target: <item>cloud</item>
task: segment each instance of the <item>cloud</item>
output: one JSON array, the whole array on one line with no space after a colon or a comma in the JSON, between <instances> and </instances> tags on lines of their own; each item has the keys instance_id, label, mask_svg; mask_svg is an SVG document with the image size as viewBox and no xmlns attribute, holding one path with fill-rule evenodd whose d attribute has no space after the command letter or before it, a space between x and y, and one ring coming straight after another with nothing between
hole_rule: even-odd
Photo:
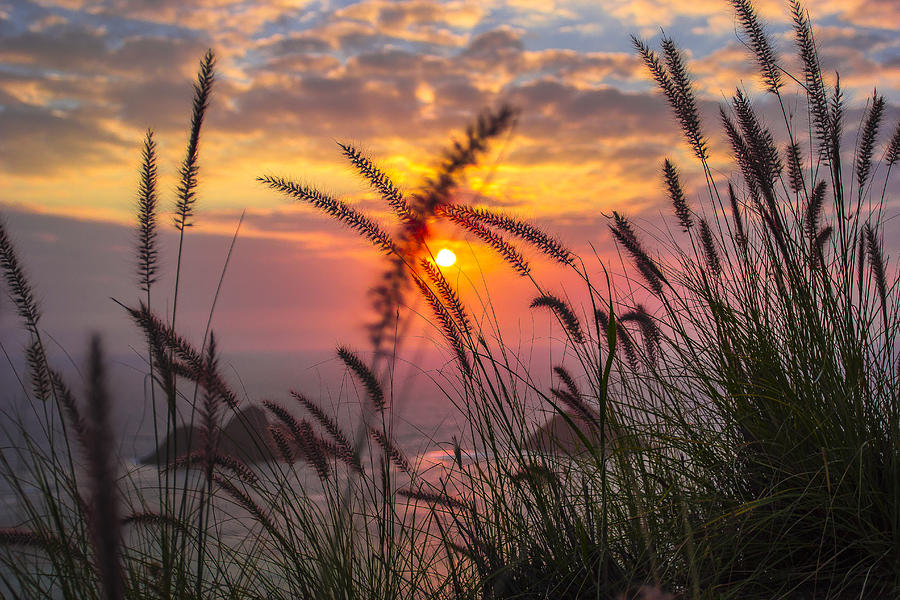
<instances>
[{"instance_id":1,"label":"cloud","mask_svg":"<svg viewBox=\"0 0 900 600\"><path fill-rule=\"evenodd\" d=\"M810 7L811 12L838 15L844 22L857 26L868 27L885 30L895 30L900 28L900 14L898 14L896 3L891 0L850 0L846 1L832 0L827 0Z\"/></svg>"},{"instance_id":2,"label":"cloud","mask_svg":"<svg viewBox=\"0 0 900 600\"><path fill-rule=\"evenodd\" d=\"M601 0L601 4L607 11L627 25L650 28L670 26L680 20L691 19L704 24L703 32L720 34L728 33L739 27L734 15L734 10L725 2L718 0L695 0L687 3L679 0L634 0L625 3L612 0ZM811 14L814 25L836 19L856 27L867 27L885 30L897 29L900 24L900 17L896 10L896 3L891 0L820 0L805 5ZM779 28L791 24L791 14L789 4L780 0L755 0L753 6L763 21Z\"/></svg>"},{"instance_id":3,"label":"cloud","mask_svg":"<svg viewBox=\"0 0 900 600\"><path fill-rule=\"evenodd\" d=\"M428 0L404 0L398 1L370 0L355 4L335 12L336 18L347 18L373 24L390 35L405 35L400 32L423 27L436 26L445 31L449 28L469 30L476 26L486 12L477 2L447 2L441 3ZM431 28L432 33L438 31Z\"/></svg>"},{"instance_id":4,"label":"cloud","mask_svg":"<svg viewBox=\"0 0 900 600\"><path fill-rule=\"evenodd\" d=\"M174 0L42 0L41 5L48 9L61 8L100 18L116 18L155 24L174 25L178 27L210 32L219 40L234 39L235 34L243 38L257 32L263 25L286 15L299 16L308 7L309 0L271 0L265 3L251 2L244 0L193 0L189 2Z\"/></svg>"},{"instance_id":5,"label":"cloud","mask_svg":"<svg viewBox=\"0 0 900 600\"><path fill-rule=\"evenodd\" d=\"M0 84L3 94L1 118L3 125L2 160L0 168L16 173L49 175L57 171L105 163L118 164L122 146L129 142L128 137L149 125L168 128L183 125L190 96L189 76L204 46L195 39L134 36L117 41L104 29L67 22L54 22L36 29L29 28L13 35L0 37L0 61L7 66L0 71Z\"/></svg>"},{"instance_id":6,"label":"cloud","mask_svg":"<svg viewBox=\"0 0 900 600\"><path fill-rule=\"evenodd\" d=\"M643 0L627 6L589 3L457 2L366 0L335 9L325 4L283 0L261 6L241 0L205 0L189 4L167 0L150 5L143 0L103 0L63 3L47 1L41 6L22 1L0 23L0 119L5 125L0 168L13 176L12 189L30 190L29 203L64 180L65 169L106 168L112 182L132 181L137 146L145 126L157 128L168 189L181 154L190 105L191 84L200 55L210 43L220 48L219 75L201 143L202 192L217 211L253 204L268 211L281 200L256 188L253 179L259 172L299 173L335 190L360 190L334 146L333 140L361 142L411 187L428 175L442 149L481 109L507 100L523 109L518 130L488 161L497 161L492 174L473 174L473 179L490 179L491 195L504 203L546 213L540 202L547 195L565 196L579 210L600 198L606 207L622 201L651 206L659 192L653 180L663 153L684 154L682 139L624 33L651 18L696 51L690 61L711 132L717 127L716 104L739 84L752 88L758 79L742 45L733 38L733 15L717 0L700 0L686 7L671 0ZM833 23L843 9L829 1L822 10L825 23L817 32L826 69L840 68L851 103L859 103L874 81L891 100L899 87L895 37L884 31ZM773 1L759 4L780 46L792 45L782 5ZM98 197L107 210L126 218L131 205L113 200L132 193L109 184ZM622 35L598 40L562 32L593 23ZM724 17L729 27L699 35L696 29Z\"/></svg>"},{"instance_id":7,"label":"cloud","mask_svg":"<svg viewBox=\"0 0 900 600\"><path fill-rule=\"evenodd\" d=\"M0 113L0 131L4 132L0 143L0 165L9 173L28 176L48 176L58 171L70 173L87 165L97 166L115 162L114 155L121 140L108 132L98 131L94 119L83 115L78 110L64 111L20 103L6 105Z\"/></svg>"}]
</instances>

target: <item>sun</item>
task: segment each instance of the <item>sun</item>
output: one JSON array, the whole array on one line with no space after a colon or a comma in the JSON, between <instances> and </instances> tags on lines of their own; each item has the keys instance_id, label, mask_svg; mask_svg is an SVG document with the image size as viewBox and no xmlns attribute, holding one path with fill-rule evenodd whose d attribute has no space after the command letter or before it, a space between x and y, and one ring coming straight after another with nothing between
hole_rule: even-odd
<instances>
[{"instance_id":1,"label":"sun","mask_svg":"<svg viewBox=\"0 0 900 600\"><path fill-rule=\"evenodd\" d=\"M445 248L440 250L435 257L435 261L439 266L444 267L448 267L453 265L456 261L456 255L450 250Z\"/></svg>"}]
</instances>

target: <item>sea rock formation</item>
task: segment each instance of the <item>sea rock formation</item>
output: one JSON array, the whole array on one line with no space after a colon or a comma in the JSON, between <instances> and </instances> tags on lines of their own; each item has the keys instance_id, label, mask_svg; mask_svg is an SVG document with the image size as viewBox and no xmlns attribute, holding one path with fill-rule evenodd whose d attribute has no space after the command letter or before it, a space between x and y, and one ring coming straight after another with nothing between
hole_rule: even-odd
<instances>
[{"instance_id":1,"label":"sea rock formation","mask_svg":"<svg viewBox=\"0 0 900 600\"><path fill-rule=\"evenodd\" d=\"M575 413L555 413L546 423L536 429L523 445L525 449L533 452L554 453L565 455L576 455L586 452L587 448L579 433L584 436L592 447L599 448L601 443L600 429L599 425L600 415L592 413L593 420L589 420L583 416ZM610 442L615 439L615 434L610 426L606 423L606 441ZM571 420L571 425L567 419ZM573 428L572 423L577 429Z\"/></svg>"},{"instance_id":2,"label":"sea rock formation","mask_svg":"<svg viewBox=\"0 0 900 600\"><path fill-rule=\"evenodd\" d=\"M250 405L234 415L221 429L218 444L218 452L224 455L235 457L247 463L264 462L277 459L278 453L274 449L274 445L269 429L270 423L266 412L258 405ZM154 452L140 459L140 464L160 464L165 462L167 454L173 461L176 451L179 457L203 448L204 437L200 428L196 424L192 426L183 425L175 429L174 433L169 435Z\"/></svg>"}]
</instances>

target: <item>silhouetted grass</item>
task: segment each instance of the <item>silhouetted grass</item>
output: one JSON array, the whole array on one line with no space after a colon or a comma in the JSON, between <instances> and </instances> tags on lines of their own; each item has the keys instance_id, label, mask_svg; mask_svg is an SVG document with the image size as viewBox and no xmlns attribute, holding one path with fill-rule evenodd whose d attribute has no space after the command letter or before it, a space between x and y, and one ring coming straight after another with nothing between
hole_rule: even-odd
<instances>
[{"instance_id":1,"label":"silhouetted grass","mask_svg":"<svg viewBox=\"0 0 900 600\"><path fill-rule=\"evenodd\" d=\"M259 181L348 225L384 253L387 267L373 291L372 357L340 346L335 354L362 388L358 429L351 437L318 401L292 390L293 405L263 401L272 423L253 423L220 372L213 332L196 345L176 329L178 274L171 317L160 317L149 304L158 269L155 141L148 131L141 159L137 220L136 272L142 300L126 311L145 336L152 389L166 400L166 421L155 425L166 446L157 469L158 501L117 472L99 339L91 342L86 412L43 352L36 297L5 228L0 222L0 265L12 301L31 338L25 351L31 397L43 407L46 440L24 435L23 447L0 452L0 471L19 499L26 520L0 532L0 583L13 596L83 598L673 598L775 598L889 598L900 594L900 375L896 343L900 322L897 274L883 251L883 204L892 166L900 159L900 125L884 148L884 170L876 169L884 99L874 93L862 120L852 166L842 167L843 95L822 75L808 14L796 1L790 4L802 75L787 74L752 4L734 0L733 8L770 100L782 108L783 122L767 124L744 91L737 88L720 119L739 174L730 180L714 172L687 64L673 39L663 36L660 55L636 37L634 47L667 99L705 178L703 196L683 188L685 168L665 159L661 175L677 228L659 253L648 248L631 219L615 211L608 228L637 271L625 274L644 294L618 294L606 267L590 268L557 239L522 219L458 202L452 193L494 140L512 129L517 112L506 106L483 113L445 153L435 175L415 193L403 193L375 163L350 145L340 145L345 156L386 202L397 222L386 225L344 202L271 174ZM470 306L431 259L431 223L443 218L483 242L535 285L531 309L551 311L566 345L566 364L553 364L557 387L548 388L521 363L484 306ZM392 341L402 341L411 317L404 308L419 294L431 308L430 322L446 342L451 367L435 373L442 393L463 413L475 458L464 458L461 443L452 440L453 459L436 478L399 446L393 435ZM180 268L183 237L193 218L198 184L200 132L215 76L210 52L201 62L176 207ZM527 256L512 244L512 238L579 275L583 288L553 295L533 277ZM230 413L254 426L252 441L265 460L251 466L222 450L222 421ZM177 443L178 403L186 401L200 422L198 445ZM808 119L792 119L783 105L793 81L808 104ZM544 429L532 428L536 409L552 416Z\"/></svg>"}]
</instances>

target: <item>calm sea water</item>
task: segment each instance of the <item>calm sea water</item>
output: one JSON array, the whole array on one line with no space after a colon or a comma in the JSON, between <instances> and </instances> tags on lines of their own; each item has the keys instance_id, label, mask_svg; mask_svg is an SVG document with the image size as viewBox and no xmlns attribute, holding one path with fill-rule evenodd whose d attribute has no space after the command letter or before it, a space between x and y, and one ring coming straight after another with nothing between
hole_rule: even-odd
<instances>
[{"instance_id":1,"label":"calm sea water","mask_svg":"<svg viewBox=\"0 0 900 600\"><path fill-rule=\"evenodd\" d=\"M398 362L393 374L382 373L391 408L386 414L392 428L394 440L412 462L436 466L452 459L452 439L460 439L466 454L471 454L463 417L452 401L460 384L455 367L445 364L439 354L419 352L410 359ZM331 352L300 354L284 353L236 355L223 357L221 370L240 398L242 408L269 400L280 402L298 416L308 416L289 392L295 390L318 402L328 413L335 415L347 434L353 436L358 427L360 399L366 394ZM137 491L152 503L158 481L156 467L139 466L138 459L152 453L156 447L154 432L154 410L143 360L136 354L109 357L108 384L113 400L112 419L119 446L120 472L127 480L123 486ZM27 440L32 441L46 452L45 407L28 401L19 379L27 381L22 368L7 365L1 374L4 391L0 421L0 441L9 466L7 474L27 480ZM0 526L13 526L21 522L24 516L11 479L0 481ZM62 372L76 395L84 396L77 356ZM160 403L155 412L160 423L164 423L165 409ZM226 407L222 422L227 422L234 415ZM190 403L186 401L181 406L182 413L188 416ZM39 495L37 491L26 489L26 494ZM192 387L185 385L189 396Z\"/></svg>"},{"instance_id":2,"label":"calm sea water","mask_svg":"<svg viewBox=\"0 0 900 600\"><path fill-rule=\"evenodd\" d=\"M461 385L457 371L439 353L420 351L403 361L399 361L393 373L382 373L391 408L386 413L396 442L425 480L437 484L453 469L453 439L460 440L465 463L491 458L476 455L468 438L465 419L453 402ZM301 406L291 398L290 389L308 396L336 418L347 434L353 437L359 422L359 405L365 393L332 352L311 353L277 353L224 356L220 368L241 400L241 408L261 404L262 400L279 401L298 416L306 416ZM108 386L113 399L112 422L118 445L120 486L128 506L122 511L156 511L161 504L160 471L156 466L139 464L138 459L155 451L154 409L144 362L136 353L109 357ZM0 482L0 527L27 526L28 512L23 508L22 495L39 506L42 493L28 483L36 476L28 468L28 441L38 443L37 451L46 452L45 407L30 402L22 388L27 379L22 365L8 365L0 371L0 409L0 446L7 464ZM255 552L253 545L259 543L253 517L222 494L215 502L217 540L230 548ZM257 464L253 467L269 485L289 485L288 499L296 490L322 507L327 495L313 470L305 464L295 466ZM82 399L84 395L78 356L60 368L71 389ZM199 489L200 472L181 469L169 472L176 482L190 481L189 488ZM430 513L425 503L403 516L421 522ZM408 478L393 469L397 487L408 487ZM550 364L535 367L531 362L530 373L546 371L549 380ZM423 532L422 544L436 543L433 535ZM155 415L164 423L165 408L157 405ZM77 478L85 478L76 453ZM189 414L189 401L181 405L182 413ZM288 472L273 478L272 468ZM223 422L234 416L226 409ZM334 489L343 488L343 480Z\"/></svg>"}]
</instances>

